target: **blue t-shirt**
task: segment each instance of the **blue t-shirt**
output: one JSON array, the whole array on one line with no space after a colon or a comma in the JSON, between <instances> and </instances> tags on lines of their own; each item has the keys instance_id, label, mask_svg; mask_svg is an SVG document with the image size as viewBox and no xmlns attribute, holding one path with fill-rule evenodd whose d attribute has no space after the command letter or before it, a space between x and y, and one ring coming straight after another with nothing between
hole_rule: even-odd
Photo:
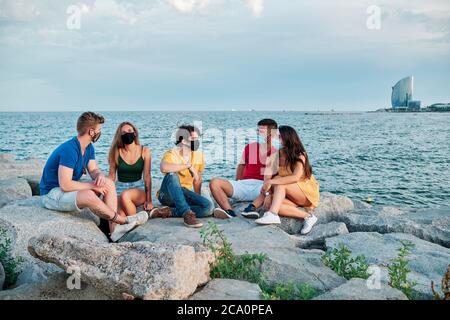
<instances>
[{"instance_id":1,"label":"blue t-shirt","mask_svg":"<svg viewBox=\"0 0 450 320\"><path fill-rule=\"evenodd\" d=\"M86 149L84 155L82 155L80 144L76 136L60 145L59 147L55 149L48 159L45 165L40 183L40 196L44 195L50 192L50 190L59 186L58 173L58 169L60 165L73 169L73 173L72 180L79 181L83 174L83 171L88 172L87 167L90 160L95 160L95 154L93 145L89 144Z\"/></svg>"}]
</instances>

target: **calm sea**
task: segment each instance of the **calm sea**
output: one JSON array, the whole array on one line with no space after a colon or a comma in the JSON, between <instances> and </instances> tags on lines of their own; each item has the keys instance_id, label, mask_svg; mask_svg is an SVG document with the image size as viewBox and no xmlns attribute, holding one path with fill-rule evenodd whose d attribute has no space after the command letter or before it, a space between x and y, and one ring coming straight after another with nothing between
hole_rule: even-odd
<instances>
[{"instance_id":1,"label":"calm sea","mask_svg":"<svg viewBox=\"0 0 450 320\"><path fill-rule=\"evenodd\" d=\"M103 112L106 120L100 141L95 144L97 160L103 170L107 171L107 152L117 125L126 120L135 123L140 130L141 143L151 148L153 156L152 173L154 178L161 178L159 171L159 161L164 151L174 145L171 136L175 127L179 124L196 121L203 131L203 148L208 161L204 177L209 181L213 176L232 178L245 141L254 139L257 121L266 117L274 118L279 124L291 125L298 130L311 159L314 173L321 185L321 190L346 195L354 199L362 200L372 197L374 204L415 207L433 207L450 206L450 113L402 114L368 113L315 113L293 112L109 112ZM44 159L61 143L75 135L75 125L79 113L4 113L0 114L1 152L12 152L20 158L35 157Z\"/></svg>"}]
</instances>

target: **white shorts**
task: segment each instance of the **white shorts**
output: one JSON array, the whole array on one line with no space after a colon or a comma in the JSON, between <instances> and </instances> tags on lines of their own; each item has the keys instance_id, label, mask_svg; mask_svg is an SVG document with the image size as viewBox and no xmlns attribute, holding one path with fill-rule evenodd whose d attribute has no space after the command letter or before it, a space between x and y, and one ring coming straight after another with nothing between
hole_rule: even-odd
<instances>
[{"instance_id":1,"label":"white shorts","mask_svg":"<svg viewBox=\"0 0 450 320\"><path fill-rule=\"evenodd\" d=\"M233 188L232 198L237 201L252 201L256 199L259 195L264 182L262 180L252 179L246 179L244 180L237 180L239 181L232 180L228 180L231 184Z\"/></svg>"},{"instance_id":2,"label":"white shorts","mask_svg":"<svg viewBox=\"0 0 450 320\"><path fill-rule=\"evenodd\" d=\"M50 210L68 212L77 211L81 211L77 205L77 195L78 191L68 192L64 192L58 187L51 189L49 193L41 197L41 200L44 207Z\"/></svg>"}]
</instances>

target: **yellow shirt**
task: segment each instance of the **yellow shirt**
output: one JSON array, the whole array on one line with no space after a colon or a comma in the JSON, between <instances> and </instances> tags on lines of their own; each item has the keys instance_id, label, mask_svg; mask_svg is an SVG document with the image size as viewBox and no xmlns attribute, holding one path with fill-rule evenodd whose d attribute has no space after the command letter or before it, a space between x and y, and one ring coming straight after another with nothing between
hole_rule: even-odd
<instances>
[{"instance_id":1,"label":"yellow shirt","mask_svg":"<svg viewBox=\"0 0 450 320\"><path fill-rule=\"evenodd\" d=\"M166 151L163 156L162 161L172 164L187 164L187 162L180 153L178 148L173 148L173 149ZM198 151L191 151L191 162L192 166L198 173L202 173L204 170L204 156L202 152ZM189 190L193 190L193 183L194 179L191 175L189 170L187 169L177 172L179 177L181 186Z\"/></svg>"}]
</instances>

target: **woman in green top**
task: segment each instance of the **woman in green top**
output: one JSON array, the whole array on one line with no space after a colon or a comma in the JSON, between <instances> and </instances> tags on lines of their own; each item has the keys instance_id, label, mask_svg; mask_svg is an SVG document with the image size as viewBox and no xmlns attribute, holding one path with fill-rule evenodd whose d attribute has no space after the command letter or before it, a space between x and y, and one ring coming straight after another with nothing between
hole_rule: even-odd
<instances>
[{"instance_id":1,"label":"woman in green top","mask_svg":"<svg viewBox=\"0 0 450 320\"><path fill-rule=\"evenodd\" d=\"M151 152L149 148L140 145L139 140L139 136L137 128L131 122L124 122L119 125L116 131L109 153L109 178L116 182L116 174L117 176L116 188L119 196L118 207L118 211L119 215L131 216L136 214L137 208L142 205L147 212L153 209L151 193Z\"/></svg>"}]
</instances>

